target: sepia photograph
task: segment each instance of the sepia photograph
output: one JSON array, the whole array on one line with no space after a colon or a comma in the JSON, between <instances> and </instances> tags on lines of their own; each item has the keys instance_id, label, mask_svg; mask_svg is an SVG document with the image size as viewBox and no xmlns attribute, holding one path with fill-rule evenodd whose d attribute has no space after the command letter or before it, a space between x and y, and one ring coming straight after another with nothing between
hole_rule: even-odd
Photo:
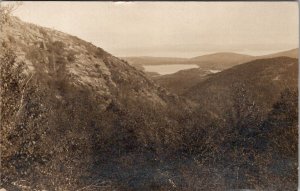
<instances>
[{"instance_id":1,"label":"sepia photograph","mask_svg":"<svg viewBox=\"0 0 300 191\"><path fill-rule=\"evenodd\" d=\"M294 191L298 190L298 70L299 41L299 6L298 1L93 1L0 1L0 191Z\"/></svg>"}]
</instances>

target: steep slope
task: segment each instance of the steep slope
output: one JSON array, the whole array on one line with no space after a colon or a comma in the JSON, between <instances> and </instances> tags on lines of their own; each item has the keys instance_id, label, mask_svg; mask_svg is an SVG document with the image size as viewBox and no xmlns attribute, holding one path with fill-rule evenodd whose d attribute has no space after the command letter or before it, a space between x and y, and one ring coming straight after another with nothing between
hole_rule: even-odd
<instances>
[{"instance_id":1,"label":"steep slope","mask_svg":"<svg viewBox=\"0 0 300 191\"><path fill-rule=\"evenodd\" d=\"M13 187L43 190L76 190L89 184L94 184L95 173L101 171L99 165L112 160L119 165L125 163L121 157L129 153L158 152L162 150L172 152L180 139L179 129L181 111L188 108L184 101L160 87L146 77L144 73L140 71L101 49L76 37L50 29L23 22L17 18L11 17L7 23L1 27L0 37L1 71L1 117L2 121L1 130L2 137L1 144L2 156L1 175L1 186L6 188Z\"/></svg>"},{"instance_id":2,"label":"steep slope","mask_svg":"<svg viewBox=\"0 0 300 191\"><path fill-rule=\"evenodd\" d=\"M137 70L101 49L91 44L81 40L76 37L64 34L58 31L54 31L46 28L42 28L31 24L23 24L19 19L14 18L10 27L5 27L1 35L1 43L3 44L7 43L15 50L19 59L25 61L29 68L34 72L39 72L50 73L49 68L40 65L39 61L47 62L47 58L44 58L45 54L47 56L57 53L64 53L69 63L66 64L66 68L68 75L72 76L73 83L77 85L81 85L92 88L101 95L108 97L113 96L112 94L113 90L122 86L131 86L132 93L142 95L147 99L157 103L165 104L164 98L159 96L160 92L160 88L157 86L141 72ZM39 59L46 59L44 60L37 60Z\"/></svg>"}]
</instances>

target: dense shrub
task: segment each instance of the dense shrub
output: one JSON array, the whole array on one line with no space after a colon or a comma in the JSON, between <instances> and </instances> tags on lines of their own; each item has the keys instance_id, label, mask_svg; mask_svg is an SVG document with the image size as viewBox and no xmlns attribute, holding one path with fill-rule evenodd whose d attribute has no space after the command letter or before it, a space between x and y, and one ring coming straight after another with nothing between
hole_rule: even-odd
<instances>
[{"instance_id":1,"label":"dense shrub","mask_svg":"<svg viewBox=\"0 0 300 191\"><path fill-rule=\"evenodd\" d=\"M1 85L1 118L1 159L2 161L1 170L5 177L5 174L10 172L8 171L13 167L8 163L10 155L16 152L15 148L13 147L13 143L9 139L11 130L13 129L16 123L16 119L19 115L21 108L22 110L23 104L24 86L26 82L26 78L23 73L24 64L16 61L16 57L11 50L6 50L2 56L0 61L1 65L0 69L1 79L0 85ZM7 176L7 179L3 177L6 180L1 180L5 182L10 176Z\"/></svg>"}]
</instances>

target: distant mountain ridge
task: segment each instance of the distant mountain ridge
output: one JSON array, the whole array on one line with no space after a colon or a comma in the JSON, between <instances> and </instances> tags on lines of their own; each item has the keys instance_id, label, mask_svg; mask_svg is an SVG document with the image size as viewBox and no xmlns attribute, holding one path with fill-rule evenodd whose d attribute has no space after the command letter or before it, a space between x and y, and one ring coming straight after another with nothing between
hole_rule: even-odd
<instances>
[{"instance_id":1,"label":"distant mountain ridge","mask_svg":"<svg viewBox=\"0 0 300 191\"><path fill-rule=\"evenodd\" d=\"M217 56L218 58L223 57L229 57L232 53L226 53L214 54L205 56L203 60L207 60L211 59L211 62L204 62L204 65L199 66L199 68L179 71L173 74L165 75L161 75L163 76L158 75L152 76L152 79L162 86L166 88L172 92L181 95L185 91L190 88L195 84L204 80L214 75L208 70L217 68L223 70L232 67L237 66L244 63L256 60L269 58L282 57L298 58L298 54L299 48L290 50L281 52L274 54L252 57L254 56L249 56L239 55L233 58L226 58L224 62L221 61L217 64L213 62L213 57ZM228 63L223 66L220 63ZM198 57L202 59L203 57Z\"/></svg>"},{"instance_id":2,"label":"distant mountain ridge","mask_svg":"<svg viewBox=\"0 0 300 191\"><path fill-rule=\"evenodd\" d=\"M201 69L210 69L223 70L231 67L236 65L251 61L256 59L277 57L284 56L294 58L298 58L298 54L299 48L289 50L280 52L261 56L254 56L243 54L236 53L232 52L220 52L199 56L191 58L183 58L161 57L151 57L147 56L143 57L124 57L122 58L134 66L138 67L139 69L143 70L143 65L156 65L167 64L165 65L172 64L194 64L198 65Z\"/></svg>"},{"instance_id":3,"label":"distant mountain ridge","mask_svg":"<svg viewBox=\"0 0 300 191\"><path fill-rule=\"evenodd\" d=\"M221 53L217 53L195 57L189 60L188 62L197 64L200 68L205 69L212 69L221 70L240 64L251 60L255 58L254 57L249 55L233 53L229 52L219 52Z\"/></svg>"},{"instance_id":4,"label":"distant mountain ridge","mask_svg":"<svg viewBox=\"0 0 300 191\"><path fill-rule=\"evenodd\" d=\"M257 56L257 58L268 58L281 57L286 56L284 57L297 58L299 57L299 48L297 48L289 50L276 53L265 55L261 56Z\"/></svg>"}]
</instances>

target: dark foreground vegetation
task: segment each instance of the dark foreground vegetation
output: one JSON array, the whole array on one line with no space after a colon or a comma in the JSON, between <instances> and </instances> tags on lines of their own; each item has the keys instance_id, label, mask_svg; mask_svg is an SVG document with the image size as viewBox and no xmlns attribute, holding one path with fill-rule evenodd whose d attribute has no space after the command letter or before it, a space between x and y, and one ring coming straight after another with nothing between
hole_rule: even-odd
<instances>
[{"instance_id":1,"label":"dark foreground vegetation","mask_svg":"<svg viewBox=\"0 0 300 191\"><path fill-rule=\"evenodd\" d=\"M135 69L122 61L112 57L101 49L96 48L81 40L75 39L77 43L81 43L95 59L102 60L105 65L110 67L110 76L98 76L107 84L110 78L115 84L108 90L110 94L96 93L95 87L80 83L70 71L77 63L77 53L69 49L66 42L54 39L40 27L41 33L51 38L25 49L26 59L18 59L14 48L20 45L17 40L2 41L1 47L1 148L1 186L7 190L160 190L224 190L245 188L259 190L297 190L298 142L298 93L297 86L287 86L274 95L274 101L265 105L262 100L268 101L269 97L263 94L258 98L253 87L248 86L246 79L238 82L225 84L223 88L229 88L230 92L226 94L230 103L219 108L200 101L194 97L201 98L208 89L199 90L197 95L190 96L192 101L172 95L149 81ZM280 62L296 63L297 59L279 58ZM147 100L143 92L160 97ZM29 70L26 60L30 60L34 67L34 72ZM102 75L98 65L94 69ZM206 84L216 84L211 81ZM162 104L156 100L163 100Z\"/></svg>"}]
</instances>

